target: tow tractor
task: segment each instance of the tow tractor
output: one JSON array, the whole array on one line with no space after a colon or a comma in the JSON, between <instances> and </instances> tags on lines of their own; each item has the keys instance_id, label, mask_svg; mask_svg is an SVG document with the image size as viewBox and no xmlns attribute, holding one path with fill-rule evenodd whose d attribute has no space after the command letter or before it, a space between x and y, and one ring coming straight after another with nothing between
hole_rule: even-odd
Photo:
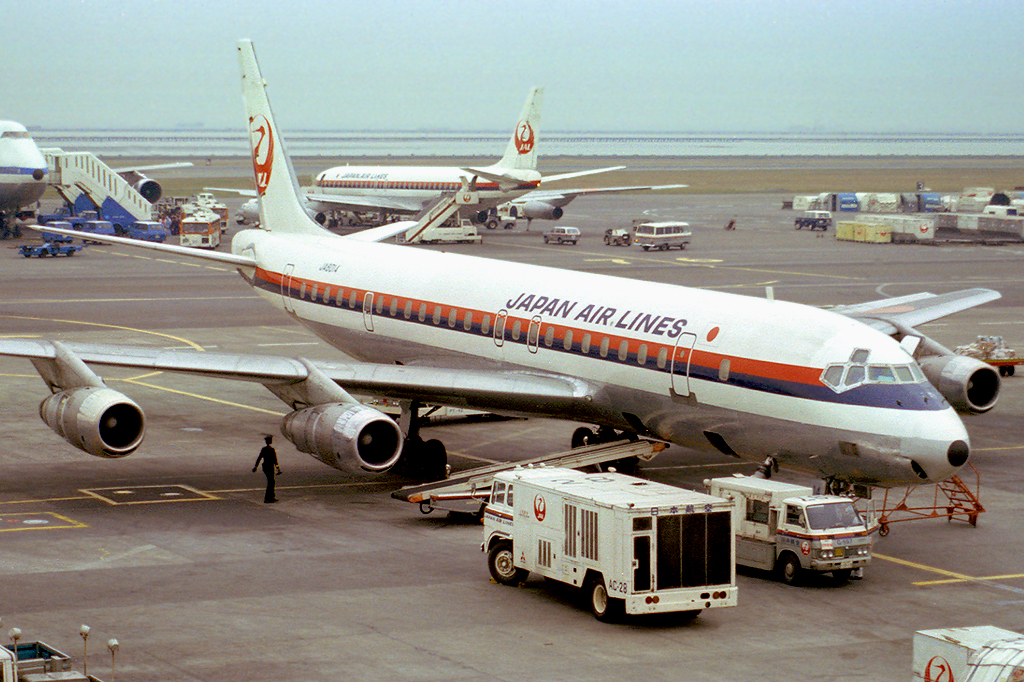
<instances>
[{"instance_id":1,"label":"tow tractor","mask_svg":"<svg viewBox=\"0 0 1024 682\"><path fill-rule=\"evenodd\" d=\"M54 256L72 256L84 247L80 245L72 245L72 236L43 232L44 243L40 244L25 244L19 246L19 252L26 258L33 256L39 257ZM51 223L56 227L64 227L64 229L72 229L69 223Z\"/></svg>"},{"instance_id":2,"label":"tow tractor","mask_svg":"<svg viewBox=\"0 0 1024 682\"><path fill-rule=\"evenodd\" d=\"M509 462L473 468L444 480L404 487L392 493L393 498L417 504L423 514L428 514L435 509L481 517L490 496L493 479L496 474L520 467L548 466L570 468L597 467L623 461L630 462L636 460L649 461L667 446L663 443L644 440L620 440L612 442L575 448L569 451L522 461Z\"/></svg>"},{"instance_id":3,"label":"tow tractor","mask_svg":"<svg viewBox=\"0 0 1024 682\"><path fill-rule=\"evenodd\" d=\"M1001 336L989 335L979 335L974 343L956 347L953 351L957 354L979 359L997 368L1001 376L1013 376L1015 372L1015 366L1024 364L1024 358L1016 351L1008 347Z\"/></svg>"}]
</instances>

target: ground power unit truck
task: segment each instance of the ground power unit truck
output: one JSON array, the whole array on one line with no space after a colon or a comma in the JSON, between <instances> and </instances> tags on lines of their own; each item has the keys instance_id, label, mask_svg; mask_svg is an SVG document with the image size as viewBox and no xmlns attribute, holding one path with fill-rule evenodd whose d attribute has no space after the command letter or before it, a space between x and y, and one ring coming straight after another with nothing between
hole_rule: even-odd
<instances>
[{"instance_id":1,"label":"ground power unit truck","mask_svg":"<svg viewBox=\"0 0 1024 682\"><path fill-rule=\"evenodd\" d=\"M731 502L700 493L612 472L590 473L555 467L519 468L495 475L490 499L484 510L484 543L490 573L497 583L516 586L531 573L582 588L593 614L601 621L614 621L624 614L679 612L691 618L705 609L737 605Z\"/></svg>"},{"instance_id":2,"label":"ground power unit truck","mask_svg":"<svg viewBox=\"0 0 1024 682\"><path fill-rule=\"evenodd\" d=\"M709 494L734 502L732 523L736 533L736 561L739 565L774 571L784 583L795 584L808 572L830 573L839 582L846 582L854 572L869 564L871 559L871 541L869 530L850 498L832 495L815 495L810 487L754 477L718 477L704 482Z\"/></svg>"}]
</instances>

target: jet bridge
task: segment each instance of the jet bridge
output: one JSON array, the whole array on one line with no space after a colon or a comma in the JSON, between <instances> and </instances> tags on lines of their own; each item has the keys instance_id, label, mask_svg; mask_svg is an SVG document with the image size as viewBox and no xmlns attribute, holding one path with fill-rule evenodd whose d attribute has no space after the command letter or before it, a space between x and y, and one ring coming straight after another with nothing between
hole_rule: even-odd
<instances>
[{"instance_id":1,"label":"jet bridge","mask_svg":"<svg viewBox=\"0 0 1024 682\"><path fill-rule=\"evenodd\" d=\"M576 448L569 451L521 461L501 463L471 469L444 480L404 487L392 493L393 498L419 505L421 513L427 514L436 509L457 513L465 513L479 516L490 495L494 474L522 467L526 468L545 466L572 468L605 465L612 466L614 462L635 458L648 462L658 453L667 447L664 443L646 440L620 440L612 442Z\"/></svg>"},{"instance_id":2,"label":"jet bridge","mask_svg":"<svg viewBox=\"0 0 1024 682\"><path fill-rule=\"evenodd\" d=\"M152 191L159 192L159 185L155 190L149 189L156 183L144 178L133 186L119 173L110 168L90 152L66 152L60 149L42 149L49 167L49 183L74 210L77 215L85 211L98 210L100 217L125 230L136 222L153 221L153 205L140 190L153 196Z\"/></svg>"}]
</instances>

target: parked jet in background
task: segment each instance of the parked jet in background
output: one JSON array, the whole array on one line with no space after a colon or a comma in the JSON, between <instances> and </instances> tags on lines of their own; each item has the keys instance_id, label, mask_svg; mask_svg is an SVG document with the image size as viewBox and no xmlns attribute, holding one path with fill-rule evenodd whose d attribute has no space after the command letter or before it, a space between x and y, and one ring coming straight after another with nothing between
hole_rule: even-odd
<instances>
[{"instance_id":1,"label":"parked jet in background","mask_svg":"<svg viewBox=\"0 0 1024 682\"><path fill-rule=\"evenodd\" d=\"M598 426L597 434L581 426L573 441L592 442L610 432L624 432L764 463L767 472L779 464L801 469L835 482L890 486L942 481L966 465L970 452L967 432L956 411L983 412L995 406L1000 386L998 374L984 362L954 354L916 331L913 326L998 298L998 292L976 289L940 295L920 294L833 310L714 291L433 251L412 250L378 241L413 226L406 222L344 236L333 235L308 217L298 199L298 185L273 116L251 42L241 40L239 48L256 186L261 198L262 229L237 232L230 255L96 235L98 240L230 264L266 300L354 359L344 363L315 363L304 358L190 352L135 346L96 346L28 339L0 339L0 354L30 358L52 392L40 406L41 418L72 445L101 457L130 455L142 441L146 419L136 403L105 385L86 365L173 371L261 383L290 406L280 430L297 448L332 466L382 472L405 460L430 477L443 475L446 452L439 440L420 440L418 409L424 404L443 404L502 413L566 419ZM401 400L402 414L398 421L356 400L349 392Z\"/></svg>"},{"instance_id":2,"label":"parked jet in background","mask_svg":"<svg viewBox=\"0 0 1024 682\"><path fill-rule=\"evenodd\" d=\"M0 121L0 238L7 238L10 234L19 235L16 220L23 207L29 206L39 200L47 187L48 167L45 158L23 125L9 121Z\"/></svg>"}]
</instances>

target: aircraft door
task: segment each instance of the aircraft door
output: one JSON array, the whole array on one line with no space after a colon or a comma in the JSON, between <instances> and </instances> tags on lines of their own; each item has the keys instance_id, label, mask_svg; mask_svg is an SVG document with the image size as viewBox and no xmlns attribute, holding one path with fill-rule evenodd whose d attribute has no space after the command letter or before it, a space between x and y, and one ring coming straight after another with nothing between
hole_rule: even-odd
<instances>
[{"instance_id":1,"label":"aircraft door","mask_svg":"<svg viewBox=\"0 0 1024 682\"><path fill-rule=\"evenodd\" d=\"M650 591L653 583L652 578L652 565L651 556L652 548L651 535L634 535L633 540L633 592L645 592Z\"/></svg>"},{"instance_id":2,"label":"aircraft door","mask_svg":"<svg viewBox=\"0 0 1024 682\"><path fill-rule=\"evenodd\" d=\"M508 316L508 311L503 309L496 314L493 332L494 341L496 346L501 347L503 346L505 338L505 329Z\"/></svg>"},{"instance_id":3,"label":"aircraft door","mask_svg":"<svg viewBox=\"0 0 1024 682\"><path fill-rule=\"evenodd\" d=\"M293 281L293 273L295 268L295 264L287 264L282 274L281 285L281 293L283 306L286 312L294 313L291 290Z\"/></svg>"},{"instance_id":4,"label":"aircraft door","mask_svg":"<svg viewBox=\"0 0 1024 682\"><path fill-rule=\"evenodd\" d=\"M363 319L365 328L369 331L373 332L373 310L374 292L368 292L364 295L363 304Z\"/></svg>"},{"instance_id":5,"label":"aircraft door","mask_svg":"<svg viewBox=\"0 0 1024 682\"><path fill-rule=\"evenodd\" d=\"M677 339L670 368L671 376L671 387L673 393L682 397L687 397L691 396L689 378L692 352L697 338L694 333L684 332Z\"/></svg>"}]
</instances>

